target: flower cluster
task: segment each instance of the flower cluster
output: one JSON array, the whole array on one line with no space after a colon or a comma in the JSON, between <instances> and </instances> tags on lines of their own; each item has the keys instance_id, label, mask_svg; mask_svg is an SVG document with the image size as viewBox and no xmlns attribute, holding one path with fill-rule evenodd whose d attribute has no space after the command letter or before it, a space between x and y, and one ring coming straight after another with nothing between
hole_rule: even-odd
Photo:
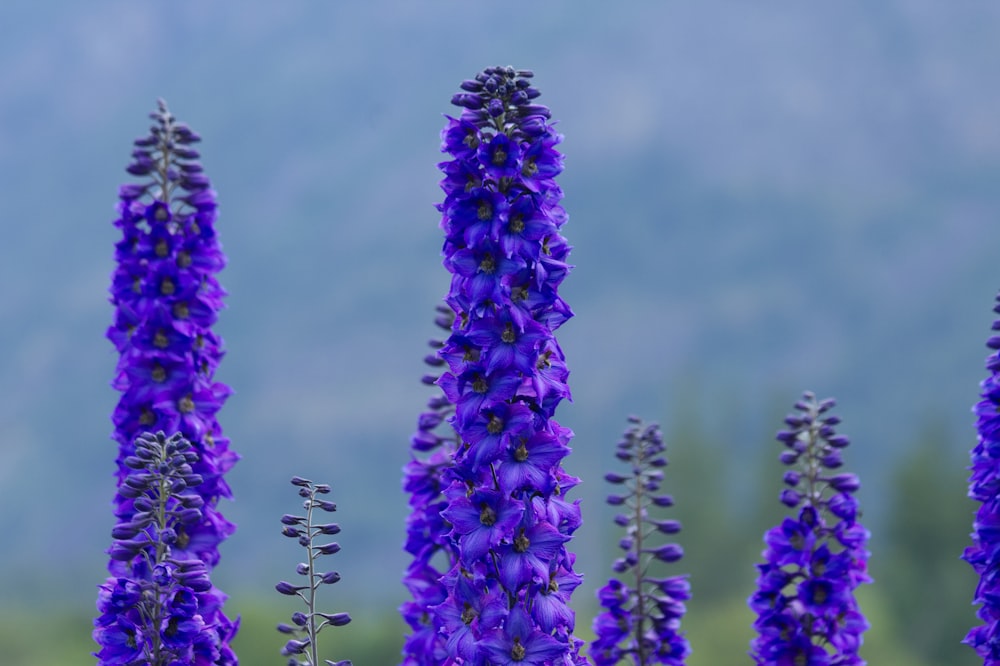
<instances>
[{"instance_id":1,"label":"flower cluster","mask_svg":"<svg viewBox=\"0 0 1000 666\"><path fill-rule=\"evenodd\" d=\"M1000 532L997 528L1000 523L1000 335L993 335L986 344L992 350L985 365L990 374L981 384L982 398L976 406L978 441L971 453L970 497L981 503L974 520L972 538L974 544L965 550L963 558L973 566L980 579L973 602L980 605L978 616L985 624L974 627L964 639L983 659L986 666L1000 665ZM993 312L1000 314L1000 295ZM993 324L993 330L1000 330L1000 319Z\"/></svg>"},{"instance_id":2,"label":"flower cluster","mask_svg":"<svg viewBox=\"0 0 1000 666\"><path fill-rule=\"evenodd\" d=\"M306 613L294 612L291 618L293 624L281 624L277 626L279 632L292 636L281 651L283 655L289 657L288 666L319 665L317 636L322 629L328 626L344 626L352 620L347 613L324 613L316 610L316 597L319 586L336 584L340 579L340 574L333 571L321 573L316 570L316 563L319 557L338 553L341 547L335 542L316 544L315 540L319 537L337 535L341 530L337 523L314 523L314 510L319 509L325 512L336 512L336 504L317 496L331 493L330 485L316 483L299 477L293 477L290 482L299 489L306 515L302 516L286 514L281 519L283 536L296 539L306 551L306 561L297 565L296 573L305 578L305 584L297 586L283 580L275 586L277 591L284 595L299 597L306 605ZM324 660L328 666L351 666L351 661L347 660L335 662ZM306 655L301 663L294 655Z\"/></svg>"},{"instance_id":3,"label":"flower cluster","mask_svg":"<svg viewBox=\"0 0 1000 666\"><path fill-rule=\"evenodd\" d=\"M759 615L753 626L760 635L752 641L750 654L758 664L801 664L805 666L859 666L865 663L857 654L868 624L853 595L858 584L869 582L865 545L870 534L858 521L858 505L854 494L861 484L855 474L830 472L842 466L842 450L850 443L847 437L834 433L840 418L827 414L835 403L832 399L819 401L808 391L796 405L798 412L784 419L790 429L778 432L777 439L786 446L780 458L784 464L795 467L785 473L781 502L791 509L798 509L797 518L788 518L765 534L764 564L759 564L758 590L749 598L749 606Z\"/></svg>"},{"instance_id":4,"label":"flower cluster","mask_svg":"<svg viewBox=\"0 0 1000 666\"><path fill-rule=\"evenodd\" d=\"M137 139L128 171L142 181L120 187L117 226L123 233L115 252L117 264L112 276L111 301L116 308L115 319L107 334L120 354L113 385L122 394L112 418L119 447L117 460L119 489L114 501L117 519L129 523L139 511L124 484L131 472L125 462L136 453L133 442L142 431L180 432L191 444L197 456L191 467L203 479L196 489L203 502L199 521L180 524L174 550L214 568L219 558L218 545L235 530L217 508L220 498L232 496L223 476L237 460L218 424L216 414L231 390L212 379L223 354L222 340L211 331L225 293L214 276L226 264L214 228L217 212L215 195L192 147L201 138L185 125L176 121L161 100L148 135ZM134 563L113 559L109 568L112 576L127 575ZM227 596L213 589L217 605L221 606Z\"/></svg>"},{"instance_id":5,"label":"flower cluster","mask_svg":"<svg viewBox=\"0 0 1000 666\"><path fill-rule=\"evenodd\" d=\"M458 439L450 420L454 413L454 406L445 395L439 393L429 399L426 411L418 417L418 430L411 439L412 460L404 467L403 489L410 494L410 513L406 523L407 538L403 549L414 558L406 571L403 582L412 597L401 606L400 611L411 631L404 641L404 666L428 663L441 664L447 653L446 636L440 631L433 608L446 600L448 594L441 577L458 563L458 549L441 514L448 504L443 492L448 482L444 474L451 466L452 458L457 449ZM433 372L423 377L423 383L435 385L445 362L434 353L423 359ZM439 305L435 325L450 334L455 317L450 307ZM436 351L444 346L444 341L431 339L428 345Z\"/></svg>"},{"instance_id":6,"label":"flower cluster","mask_svg":"<svg viewBox=\"0 0 1000 666\"><path fill-rule=\"evenodd\" d=\"M574 615L566 602L581 578L573 571L574 558L564 546L581 522L578 503L565 500L566 492L580 482L561 469L572 433L552 419L558 403L570 396L564 357L553 332L573 314L557 292L570 267L566 261L570 248L558 231L566 220L561 191L553 179L562 169L562 157L554 148L562 138L554 132L547 107L531 103L540 93L531 86L531 72L496 66L480 73L451 101L464 109L459 118L448 118L442 149L454 158L441 164L445 201L439 206L445 235L444 264L453 277L446 301L455 315L450 337L437 354L448 366L437 382L454 411L449 418L458 442L439 475L445 506L441 514L447 522L455 560L447 572L429 585L442 584L445 598L432 608L434 628L444 637L445 662L430 654L405 653L407 664L470 664L522 662L526 664L585 663L579 655L580 641L573 637ZM420 551L420 537L411 531L407 549ZM410 589L424 581L411 580Z\"/></svg>"},{"instance_id":7,"label":"flower cluster","mask_svg":"<svg viewBox=\"0 0 1000 666\"><path fill-rule=\"evenodd\" d=\"M617 448L616 457L631 466L630 474L609 473L604 477L609 483L623 487L624 492L610 495L607 502L628 512L616 514L615 523L626 528L626 535L618 544L626 554L614 562L613 571L623 576L631 571L632 581L626 582L613 578L598 593L598 599L605 610L594 619L595 640L591 643L590 651L596 666L614 666L629 657L636 666L662 665L682 666L691 648L679 630L681 619L686 609L684 602L690 598L690 588L686 576L654 578L649 575L650 565L655 561L671 563L681 559L683 551L679 545L670 543L657 545L649 540L657 533L671 535L680 531L680 522L673 520L657 520L649 514L650 507L667 507L673 504L671 496L658 494L663 476L662 467L666 466L665 447L659 427L655 423L645 427L637 417L629 417L630 424Z\"/></svg>"},{"instance_id":8,"label":"flower cluster","mask_svg":"<svg viewBox=\"0 0 1000 666\"><path fill-rule=\"evenodd\" d=\"M122 462L130 472L118 492L130 500L135 511L126 519L120 518L112 533L114 541L109 552L118 572L100 587L97 617L93 634L101 649L94 654L102 666L145 664L160 666L171 664L234 664L238 663L228 644L238 627L224 616L204 561L188 552L181 536L203 519L204 502L197 489L204 481L194 470L199 457L191 444L178 433L169 438L160 432L137 437L133 453Z\"/></svg>"}]
</instances>

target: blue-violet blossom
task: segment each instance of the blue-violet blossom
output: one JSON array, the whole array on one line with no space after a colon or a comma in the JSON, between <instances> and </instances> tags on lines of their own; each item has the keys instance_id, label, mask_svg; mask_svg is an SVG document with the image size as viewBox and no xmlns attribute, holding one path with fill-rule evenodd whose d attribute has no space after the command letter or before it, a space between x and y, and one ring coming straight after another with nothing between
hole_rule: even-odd
<instances>
[{"instance_id":1,"label":"blue-violet blossom","mask_svg":"<svg viewBox=\"0 0 1000 666\"><path fill-rule=\"evenodd\" d=\"M964 550L963 559L970 563L980 577L973 602L981 605L976 614L984 624L972 628L963 641L975 649L985 666L1000 665L1000 438L1000 334L989 337L987 347L992 351L985 362L989 375L981 384L981 399L976 405L974 411L977 417L978 442L971 452L971 471L968 496L981 503L973 523L972 545ZM1000 295L993 311L1000 315ZM992 327L994 331L1000 331L1000 320L996 320Z\"/></svg>"},{"instance_id":2,"label":"blue-violet blossom","mask_svg":"<svg viewBox=\"0 0 1000 666\"><path fill-rule=\"evenodd\" d=\"M94 622L93 636L101 649L94 654L101 666L200 664L237 664L237 660L229 645L237 626L223 615L217 592L210 581L206 563L183 548L180 535L201 521L205 504L198 490L204 479L196 471L198 454L178 432L168 439L162 432L140 434L123 464L129 471L118 493L130 501L135 510L126 517L120 517L111 534L114 540L110 552L114 575L101 585L97 605L100 615Z\"/></svg>"},{"instance_id":3,"label":"blue-violet blossom","mask_svg":"<svg viewBox=\"0 0 1000 666\"><path fill-rule=\"evenodd\" d=\"M659 427L655 424L644 426L640 419L630 416L629 425L617 447L616 458L630 465L630 474L608 473L605 480L625 491L609 496L609 503L626 511L616 515L615 524L626 528L626 535L618 544L626 554L614 562L613 570L623 577L631 571L631 581L612 579L596 593L604 611L595 618L593 626L596 639L590 644L590 652L596 666L614 666L626 660L636 666L659 664L682 666L690 650L689 642L679 630L681 619L686 610L684 602L690 598L690 587L686 576L655 578L649 575L649 566L656 561L670 563L681 559L683 551L678 544L657 544L650 541L655 534L672 535L680 531L680 522L673 520L662 520L650 515L649 508L670 506L673 502L670 495L657 494L663 477L662 467L666 466L665 447Z\"/></svg>"},{"instance_id":4,"label":"blue-violet blossom","mask_svg":"<svg viewBox=\"0 0 1000 666\"><path fill-rule=\"evenodd\" d=\"M867 571L868 552L865 548L869 533L858 520L858 505L854 493L861 487L855 474L831 472L842 466L842 450L850 443L847 437L834 433L840 419L828 413L835 403L831 398L819 401L808 391L796 405L797 412L784 419L789 428L776 435L786 448L779 459L792 468L783 475L786 488L780 495L781 502L798 513L795 518L788 518L765 534L764 564L758 564L757 590L747 602L758 615L753 627L759 634L751 643L751 655L757 664L771 666L860 666L866 663L857 655L868 624L853 595L857 585L871 581Z\"/></svg>"},{"instance_id":5,"label":"blue-violet blossom","mask_svg":"<svg viewBox=\"0 0 1000 666\"><path fill-rule=\"evenodd\" d=\"M444 660L433 654L404 656L412 664L584 664L567 599L580 580L565 544L581 523L579 503L566 500L566 493L580 481L561 469L572 432L552 419L558 403L570 397L564 356L553 332L573 314L557 292L570 267L566 262L570 247L559 232L566 219L555 177L562 169L562 157L554 148L561 140L549 120L550 110L533 102L540 94L531 85L532 72L492 66L465 83L451 102L464 109L458 118L448 117L441 149L453 158L441 164L445 201L441 203L444 265L453 275L446 302L455 315L450 336L438 354L448 366L437 382L454 411L450 418L458 442L442 475L445 507L442 512L455 561L439 580L444 598L433 609L436 631L444 635ZM408 582L411 589L425 581Z\"/></svg>"},{"instance_id":6,"label":"blue-violet blossom","mask_svg":"<svg viewBox=\"0 0 1000 666\"><path fill-rule=\"evenodd\" d=\"M179 524L177 539L172 547L176 557L202 560L210 569L219 561L218 545L233 532L235 526L224 518L218 508L219 499L232 497L224 475L237 460L215 417L231 389L213 379L223 353L223 341L212 330L225 293L215 276L226 263L215 230L217 212L216 197L192 147L201 138L183 123L177 122L161 99L148 135L136 139L128 172L141 180L120 187L117 225L123 237L116 245L116 267L112 275L111 300L116 309L114 323L106 333L120 354L113 385L122 394L112 417L118 449L118 492L114 501L117 519L127 522L137 513L132 496L122 490L130 471L125 461L135 454L133 441L144 431L180 432L198 454L192 469L203 479L196 489L203 502L200 521ZM126 576L137 563L112 559L109 569L112 576ZM217 604L221 607L227 595L213 588Z\"/></svg>"}]
</instances>

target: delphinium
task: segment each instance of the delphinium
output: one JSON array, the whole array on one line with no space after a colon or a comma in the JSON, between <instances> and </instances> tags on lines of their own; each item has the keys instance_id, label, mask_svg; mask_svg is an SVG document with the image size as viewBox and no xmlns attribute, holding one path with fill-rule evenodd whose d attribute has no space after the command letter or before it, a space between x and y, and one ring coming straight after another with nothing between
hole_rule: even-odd
<instances>
[{"instance_id":1,"label":"delphinium","mask_svg":"<svg viewBox=\"0 0 1000 666\"><path fill-rule=\"evenodd\" d=\"M134 439L144 431L179 432L192 446L197 458L191 467L203 479L196 489L203 502L199 520L177 525L177 538L172 548L176 557L202 560L210 570L219 560L218 545L235 530L218 509L219 499L232 497L224 475L237 460L215 417L231 390L213 379L223 353L222 340L212 330L225 293L214 276L226 263L215 232L217 210L215 195L192 146L201 138L185 125L176 121L161 99L152 117L151 133L136 140L128 172L140 180L120 187L117 226L123 235L114 252L117 264L112 276L111 301L116 309L114 323L106 333L120 354L113 385L122 394L112 418L115 427L113 438L118 444L118 492L113 502L119 522L129 522L139 510L123 484L131 472L125 461L135 454ZM113 577L128 576L143 562L112 559L108 569ZM227 596L215 588L208 592L220 608ZM220 624L235 626L220 613Z\"/></svg>"},{"instance_id":2,"label":"delphinium","mask_svg":"<svg viewBox=\"0 0 1000 666\"><path fill-rule=\"evenodd\" d=\"M451 102L464 109L458 118L448 118L443 134L443 150L453 158L441 164L445 201L441 204L444 264L453 276L446 302L455 315L450 336L438 354L448 366L437 382L455 409L450 421L459 441L443 474L445 507L442 512L457 560L440 579L445 597L432 610L437 630L444 636L445 658L407 653L408 664L582 664L580 641L572 635L575 619L567 601L580 580L565 544L581 522L578 502L567 501L566 493L580 481L561 469L572 433L552 419L557 405L570 395L564 358L553 332L573 314L557 292L570 268L565 261L570 249L559 230L566 220L561 191L553 179L562 169L562 156L554 149L561 139L550 122L550 110L533 102L539 93L531 84L532 72L492 66L465 83Z\"/></svg>"},{"instance_id":3,"label":"delphinium","mask_svg":"<svg viewBox=\"0 0 1000 666\"><path fill-rule=\"evenodd\" d=\"M405 665L440 664L447 654L446 636L439 631L433 607L445 601L447 592L441 579L458 561L457 549L441 514L447 503L443 491L448 482L444 473L450 468L457 444L457 436L449 419L454 413L454 406L443 393L439 392L429 399L426 411L419 416L417 431L411 439L412 460L404 467L403 489L410 494L410 513L406 522L407 539L404 548L413 558L403 580L412 598L401 605L400 612L412 632L405 638L403 652ZM433 371L422 378L424 384L435 385L446 362L433 352L423 359ZM438 305L435 323L442 331L450 332L455 318L450 306ZM433 339L428 344L435 352L443 347L445 341Z\"/></svg>"},{"instance_id":4,"label":"delphinium","mask_svg":"<svg viewBox=\"0 0 1000 666\"><path fill-rule=\"evenodd\" d=\"M964 639L983 659L986 666L1000 665L1000 439L1000 335L992 335L986 345L992 351L985 362L989 375L981 384L981 399L976 406L978 441L971 453L969 497L981 503L974 518L972 537L973 544L964 551L963 558L971 564L980 578L975 594L974 603L981 605L976 615L984 624L974 627ZM1000 315L1000 295L993 310ZM996 320L992 327L994 331L1000 331L1000 320Z\"/></svg>"},{"instance_id":5,"label":"delphinium","mask_svg":"<svg viewBox=\"0 0 1000 666\"><path fill-rule=\"evenodd\" d=\"M780 495L781 503L798 512L765 534L764 564L759 564L758 590L749 598L749 606L759 615L753 626L759 634L751 643L751 655L757 664L789 666L844 666L865 664L858 654L868 624L853 595L860 583L869 582L865 544L870 534L858 520L859 506L854 495L860 485L856 474L832 472L842 466L842 452L850 441L834 431L841 419L828 413L835 403L831 398L819 401L808 391L796 405L797 412L784 419L790 429L780 431L776 438L786 446L779 460L792 468L784 473L785 488Z\"/></svg>"},{"instance_id":6,"label":"delphinium","mask_svg":"<svg viewBox=\"0 0 1000 666\"><path fill-rule=\"evenodd\" d=\"M656 536L677 534L681 527L679 521L658 519L649 512L654 507L669 507L674 503L670 495L658 494L667 462L662 434L656 424L644 425L637 417L629 417L629 425L617 447L616 458L630 466L629 474L607 473L605 480L623 489L608 497L608 503L622 511L614 517L615 524L626 529L626 535L618 544L625 554L614 562L613 569L622 579L613 578L598 591L598 599L605 610L594 619L595 640L590 644L590 653L596 666L614 666L618 664L682 666L690 648L687 640L679 630L681 619L686 610L684 602L691 597L687 576L657 578L650 575L650 568L655 562L670 563L679 561L683 555L682 547L673 543L660 543Z\"/></svg>"},{"instance_id":7,"label":"delphinium","mask_svg":"<svg viewBox=\"0 0 1000 666\"><path fill-rule=\"evenodd\" d=\"M331 493L330 485L316 483L300 477L293 477L290 483L299 488L298 493L303 499L304 516L287 514L281 518L282 534L287 537L296 539L306 552L306 561L298 564L295 572L304 578L304 584L297 585L284 581L277 583L276 589L279 593L300 598L306 604L306 612L294 612L291 618L293 624L279 624L278 629L281 633L292 636L281 651L283 655L289 657L288 666L314 666L319 664L318 634L326 626L344 626L352 620L347 613L326 613L318 611L316 600L318 590L323 585L333 585L341 579L340 574L334 571L324 572L317 571L317 562L320 556L336 554L341 549L337 542L319 544L315 542L317 538L335 535L341 531L338 524L317 522L314 513L317 509L327 513L336 511L335 503L318 496ZM351 660L337 661L323 660L329 666L351 666ZM304 655L301 662L295 655Z\"/></svg>"},{"instance_id":8,"label":"delphinium","mask_svg":"<svg viewBox=\"0 0 1000 666\"><path fill-rule=\"evenodd\" d=\"M135 441L132 454L122 462L129 472L119 490L120 496L130 500L134 510L128 517L120 517L112 532L114 542L109 552L118 572L101 586L97 605L100 615L95 621L94 638L101 648L95 655L101 665L147 664L153 666L180 664L237 664L236 658L227 644L236 629L224 615L210 579L206 563L180 547L181 534L192 525L197 525L203 517L204 501L197 491L204 479L194 471L199 458L191 444L178 433L168 438L162 432L141 434Z\"/></svg>"}]
</instances>

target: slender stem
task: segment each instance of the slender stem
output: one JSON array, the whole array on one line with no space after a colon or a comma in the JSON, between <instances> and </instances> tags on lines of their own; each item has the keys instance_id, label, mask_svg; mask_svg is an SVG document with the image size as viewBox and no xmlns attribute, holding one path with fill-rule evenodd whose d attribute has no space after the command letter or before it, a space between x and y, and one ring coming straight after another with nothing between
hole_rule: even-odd
<instances>
[{"instance_id":1,"label":"slender stem","mask_svg":"<svg viewBox=\"0 0 1000 666\"><path fill-rule=\"evenodd\" d=\"M309 650L311 662L314 666L318 665L317 631L315 617L315 610L316 584L314 567L315 557L313 546L313 531L312 516L315 503L316 488L310 484L310 492L306 520L306 532L309 542L307 549L308 565L309 589L307 628L309 641Z\"/></svg>"},{"instance_id":2,"label":"slender stem","mask_svg":"<svg viewBox=\"0 0 1000 666\"><path fill-rule=\"evenodd\" d=\"M637 559L642 558L643 546L642 512L643 508L643 476L645 460L645 441L639 436L636 455L635 494L634 522L632 527L635 533L635 550ZM635 625L635 633L637 650L636 654L637 666L646 666L647 648L643 641L646 616L646 600L643 589L644 568L640 560L635 566L635 576L636 606L634 616L636 620Z\"/></svg>"}]
</instances>

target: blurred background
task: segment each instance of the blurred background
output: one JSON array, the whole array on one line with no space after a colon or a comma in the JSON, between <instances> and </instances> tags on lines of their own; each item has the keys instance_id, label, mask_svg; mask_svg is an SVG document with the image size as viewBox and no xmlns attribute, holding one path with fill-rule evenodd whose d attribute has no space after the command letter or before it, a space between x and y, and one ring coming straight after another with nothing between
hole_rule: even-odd
<instances>
[{"instance_id":1,"label":"blurred background","mask_svg":"<svg viewBox=\"0 0 1000 666\"><path fill-rule=\"evenodd\" d=\"M769 5L726 0L707 3L562 1L499 3L404 0L369 2L176 2L4 0L0 7L0 580L0 660L8 666L93 663L90 625L110 539L115 447L110 440L115 352L103 334L113 315L107 296L115 240L114 206L134 138L145 133L157 96L203 137L202 160L220 198L219 232L230 262L220 278L231 294L217 329L229 348L217 377L235 389L219 419L243 459L228 476L237 498L222 509L239 526L212 577L244 624L235 646L244 664L282 663L275 625L297 608L272 587L293 574L300 549L279 535L279 516L299 506L288 477L297 474L332 484L342 526L341 583L326 591L325 611L350 610L354 623L325 635L330 658L352 658L358 666L394 664L402 639L404 497L399 483L411 433L429 392L419 381L434 311L450 283L440 261L438 135L458 83L490 64L530 68L565 137L563 186L574 269L561 292L578 315L560 330L575 398L557 417L577 433L566 467L580 477L585 523L571 544L587 582L574 595L580 634L585 637L618 540L600 481L630 412L663 424L672 463L667 479L687 556L671 573L690 572L695 594L685 621L697 666L745 663L753 616L747 608L764 531L782 517L776 429L804 388L838 398L848 469L859 474L876 584L860 592L872 625L862 655L878 666L974 665L974 653L958 643L973 622L974 575L960 558L975 508L965 497L965 468L975 437L973 416L1000 275L996 248L1000 247L1000 4L897 0Z\"/></svg>"}]
</instances>

